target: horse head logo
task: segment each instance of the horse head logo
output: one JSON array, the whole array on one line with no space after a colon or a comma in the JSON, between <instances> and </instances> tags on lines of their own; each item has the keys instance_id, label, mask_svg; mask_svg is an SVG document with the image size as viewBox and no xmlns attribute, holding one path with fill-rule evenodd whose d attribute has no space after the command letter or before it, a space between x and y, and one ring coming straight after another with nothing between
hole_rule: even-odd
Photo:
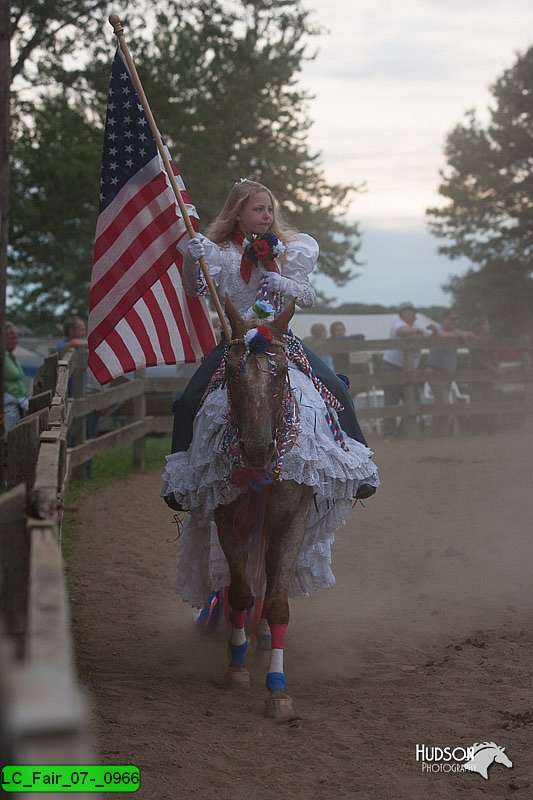
<instances>
[{"instance_id":1,"label":"horse head logo","mask_svg":"<svg viewBox=\"0 0 533 800\"><path fill-rule=\"evenodd\" d=\"M486 779L488 779L488 767L494 762L499 763L508 768L512 767L512 763L505 753L505 748L500 747L493 742L483 742L481 743L475 743L472 748L473 752L473 756L469 761L464 764L464 769L476 772Z\"/></svg>"}]
</instances>

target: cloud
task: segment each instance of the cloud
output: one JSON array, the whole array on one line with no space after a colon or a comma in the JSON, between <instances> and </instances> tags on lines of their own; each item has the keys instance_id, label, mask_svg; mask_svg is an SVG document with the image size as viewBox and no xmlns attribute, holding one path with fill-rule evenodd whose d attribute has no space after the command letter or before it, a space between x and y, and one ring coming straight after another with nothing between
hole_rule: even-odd
<instances>
[{"instance_id":1,"label":"cloud","mask_svg":"<svg viewBox=\"0 0 533 800\"><path fill-rule=\"evenodd\" d=\"M463 119L466 110L475 107L484 119L490 99L489 87L503 70L513 64L517 50L525 50L531 42L532 4L518 0L459 3L430 0L407 0L385 3L363 0L349 6L344 0L306 0L321 25L329 29L329 34L320 37L318 57L304 67L303 84L316 95L309 108L314 124L310 132L311 148L321 152L327 177L334 182L367 182L368 194L354 199L353 213L377 221L402 217L421 224L426 206L438 203L439 170L444 166L443 148L447 133Z\"/></svg>"},{"instance_id":2,"label":"cloud","mask_svg":"<svg viewBox=\"0 0 533 800\"><path fill-rule=\"evenodd\" d=\"M467 109L475 108L480 120L486 119L491 98L489 88L505 69L513 66L517 51L525 51L532 43L533 7L530 0L424 0L399 0L391 2L332 0L303 0L325 32L312 43L320 48L316 59L305 64L301 83L316 96L309 108L314 123L310 131L311 150L321 152L326 176L331 182L365 184L368 191L354 195L350 215L363 223L363 258L369 262L358 279L340 292L331 281L321 277L318 284L329 294L362 301L394 304L408 295L419 304L445 303L449 300L440 287L453 275L466 272L467 262L450 261L436 253L438 242L427 231L425 209L443 202L438 194L439 170L445 167L443 149L447 134L462 120Z\"/></svg>"}]
</instances>

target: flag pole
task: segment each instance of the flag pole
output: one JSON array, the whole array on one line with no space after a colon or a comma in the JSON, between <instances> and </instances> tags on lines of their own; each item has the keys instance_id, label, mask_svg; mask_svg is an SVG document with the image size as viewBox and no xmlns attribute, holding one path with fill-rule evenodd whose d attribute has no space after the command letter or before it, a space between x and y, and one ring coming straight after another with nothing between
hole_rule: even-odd
<instances>
[{"instance_id":1,"label":"flag pole","mask_svg":"<svg viewBox=\"0 0 533 800\"><path fill-rule=\"evenodd\" d=\"M184 202L169 160L162 142L160 134L132 58L125 40L124 31L119 17L115 14L111 14L108 19L119 42L119 46L128 66L132 80L146 115L150 128L180 209L187 231L192 239L196 234L192 225ZM223 332L228 342L232 339L230 329L204 257L200 257L199 262L213 302L219 317Z\"/></svg>"}]
</instances>

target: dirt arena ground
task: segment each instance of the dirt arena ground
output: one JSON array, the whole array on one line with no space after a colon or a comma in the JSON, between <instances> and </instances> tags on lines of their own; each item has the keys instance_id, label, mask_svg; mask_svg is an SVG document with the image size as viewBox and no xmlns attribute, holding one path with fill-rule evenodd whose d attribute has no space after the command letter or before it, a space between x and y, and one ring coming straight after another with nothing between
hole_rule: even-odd
<instances>
[{"instance_id":1,"label":"dirt arena ground","mask_svg":"<svg viewBox=\"0 0 533 800\"><path fill-rule=\"evenodd\" d=\"M80 677L87 687L93 705L94 737L101 764L138 764L143 785L135 796L144 800L189 800L193 798L326 800L344 798L407 800L533 797L533 751L532 514L533 439L523 431L491 436L384 444L375 447L383 484L377 496L355 510L352 523L339 531L334 553L335 588L292 602L286 661L289 687L299 719L281 725L263 717L265 664L252 664L253 689L237 694L225 689L226 647L223 639L210 640L193 629L191 610L174 595L175 531L171 513L159 499L159 472L122 479L78 502L75 512L75 537L67 562ZM505 748L513 768L493 763L486 779L474 772L426 771L440 765L416 761L416 746L467 747L486 740Z\"/></svg>"}]
</instances>

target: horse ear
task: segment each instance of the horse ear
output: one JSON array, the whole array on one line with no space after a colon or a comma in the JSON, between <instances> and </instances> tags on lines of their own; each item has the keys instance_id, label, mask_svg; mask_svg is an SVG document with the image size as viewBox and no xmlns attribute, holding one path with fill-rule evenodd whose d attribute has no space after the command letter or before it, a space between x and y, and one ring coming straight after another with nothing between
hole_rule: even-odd
<instances>
[{"instance_id":1,"label":"horse ear","mask_svg":"<svg viewBox=\"0 0 533 800\"><path fill-rule=\"evenodd\" d=\"M286 331L287 327L295 312L296 302L294 298L293 298L283 311L274 321L271 326L275 328L281 335Z\"/></svg>"},{"instance_id":2,"label":"horse ear","mask_svg":"<svg viewBox=\"0 0 533 800\"><path fill-rule=\"evenodd\" d=\"M244 321L238 312L229 294L225 294L225 312L228 318L234 336L236 336L244 329Z\"/></svg>"}]
</instances>

